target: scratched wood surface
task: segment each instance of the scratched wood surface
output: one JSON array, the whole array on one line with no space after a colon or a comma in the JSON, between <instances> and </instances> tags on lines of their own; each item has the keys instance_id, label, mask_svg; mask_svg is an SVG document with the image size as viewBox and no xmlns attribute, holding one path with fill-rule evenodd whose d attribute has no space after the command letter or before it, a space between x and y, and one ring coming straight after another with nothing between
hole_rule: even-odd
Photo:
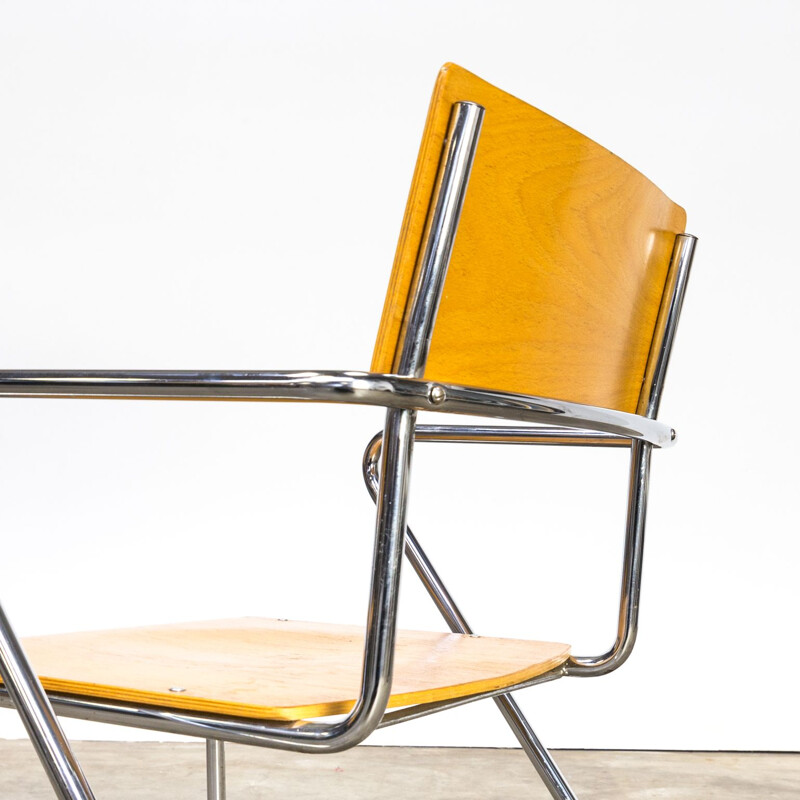
<instances>
[{"instance_id":1,"label":"scratched wood surface","mask_svg":"<svg viewBox=\"0 0 800 800\"><path fill-rule=\"evenodd\" d=\"M291 720L344 713L352 708L359 689L364 637L364 627L250 618L26 638L23 643L33 665L47 690L160 706L267 719ZM458 697L515 684L543 673L564 662L569 654L568 645L441 633L402 631L399 635L390 707L394 707Z\"/></svg>"},{"instance_id":2,"label":"scratched wood surface","mask_svg":"<svg viewBox=\"0 0 800 800\"><path fill-rule=\"evenodd\" d=\"M632 412L641 411L643 386L675 234L685 230L685 213L639 172L604 148L569 127L451 63L442 68L434 90L372 362L373 372L396 372L425 221L452 105L458 101L475 101L487 109L456 242L433 335L425 378L539 395Z\"/></svg>"}]
</instances>

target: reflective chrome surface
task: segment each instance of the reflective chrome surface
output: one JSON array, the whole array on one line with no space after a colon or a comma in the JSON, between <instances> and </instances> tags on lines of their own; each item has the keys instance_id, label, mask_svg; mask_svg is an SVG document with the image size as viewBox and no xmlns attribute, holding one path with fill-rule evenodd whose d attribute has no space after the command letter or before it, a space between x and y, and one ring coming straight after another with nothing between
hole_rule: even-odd
<instances>
[{"instance_id":1,"label":"reflective chrome surface","mask_svg":"<svg viewBox=\"0 0 800 800\"><path fill-rule=\"evenodd\" d=\"M547 750L541 743L514 699L507 691L492 694L495 702L551 794L557 800L575 800L574 794ZM472 630L410 528L406 528L405 553L417 574L451 630L456 633L471 634ZM371 496L375 499L378 495L379 479L378 465L382 438L379 434L374 437L366 448L362 464L364 479ZM560 677L566 673L561 667L541 677L542 682ZM404 718L412 718L429 713L422 709L416 714L412 708ZM398 713L396 721L402 721ZM394 718L390 714L389 725ZM424 430L420 438L426 435Z\"/></svg>"},{"instance_id":2,"label":"reflective chrome surface","mask_svg":"<svg viewBox=\"0 0 800 800\"><path fill-rule=\"evenodd\" d=\"M135 724L167 730L183 729L211 740L222 739L308 752L339 751L356 745L378 726L386 709L391 689L399 580L406 525L406 505L416 409L444 406L444 387L407 378L349 372L281 372L3 371L0 375L0 394L13 396L286 399L360 403L387 407L377 505L375 540L360 694L351 713L336 722L256 723L138 708L71 697L57 699L58 708L85 718ZM427 232L430 261L417 288L411 317L420 334L410 331L407 359L413 371L424 368L428 339L435 317L441 283L448 263L479 130L483 110L473 104L456 104L449 138L445 141L439 183L433 199L434 215ZM453 386L451 410L484 406L497 407L498 397L476 397L473 390ZM29 670L17 680L25 693L40 694L46 703L38 678ZM45 738L49 721L32 718L32 737ZM221 751L213 743L208 745L213 768L221 764ZM19 700L12 675L10 699ZM519 401L511 400L510 406L516 414ZM71 800L84 800L76 793Z\"/></svg>"},{"instance_id":3,"label":"reflective chrome surface","mask_svg":"<svg viewBox=\"0 0 800 800\"><path fill-rule=\"evenodd\" d=\"M503 444L569 446L577 445L595 447L630 447L632 439L609 433L600 433L584 430L571 430L559 427L519 427L497 426L449 425L417 425L415 435L415 441L431 441L457 443Z\"/></svg>"},{"instance_id":4,"label":"reflective chrome surface","mask_svg":"<svg viewBox=\"0 0 800 800\"><path fill-rule=\"evenodd\" d=\"M688 234L681 234L676 237L672 257L672 262L676 270L676 280L668 307L663 339L657 358L656 367L651 384L646 415L651 418L655 418L658 412L665 378L684 298L697 240L695 236Z\"/></svg>"},{"instance_id":5,"label":"reflective chrome surface","mask_svg":"<svg viewBox=\"0 0 800 800\"><path fill-rule=\"evenodd\" d=\"M0 676L6 689L6 695L10 697L22 720L56 794L62 800L93 800L94 796L61 728L50 703L31 667L1 606L0 608Z\"/></svg>"},{"instance_id":6,"label":"reflective chrome surface","mask_svg":"<svg viewBox=\"0 0 800 800\"><path fill-rule=\"evenodd\" d=\"M555 669L519 684L494 690L452 699L415 705L387 712L380 724L379 728L389 727L410 720L419 718L484 699L496 698L497 696L555 680L565 675L564 667L560 666Z\"/></svg>"},{"instance_id":7,"label":"reflective chrome surface","mask_svg":"<svg viewBox=\"0 0 800 800\"><path fill-rule=\"evenodd\" d=\"M604 654L588 657L572 656L567 665L567 674L577 676L595 676L609 673L626 661L632 650L637 636L645 528L645 522L651 447L641 440L632 444L625 545L623 560L623 571L616 639L611 649ZM672 263L677 273L667 309L663 338L656 359L656 366L649 392L647 416L653 418L657 413L693 258L697 239L689 234L678 234L673 248Z\"/></svg>"},{"instance_id":8,"label":"reflective chrome surface","mask_svg":"<svg viewBox=\"0 0 800 800\"><path fill-rule=\"evenodd\" d=\"M607 652L598 656L587 657L571 656L567 664L567 675L592 676L605 674L614 670L627 660L632 650L637 636L647 497L651 447L641 442L637 442L632 445L631 456L628 508L617 636L613 647Z\"/></svg>"},{"instance_id":9,"label":"reflective chrome surface","mask_svg":"<svg viewBox=\"0 0 800 800\"><path fill-rule=\"evenodd\" d=\"M80 718L238 742L306 752L336 752L358 744L377 727L386 708L391 688L398 588L404 537L410 460L413 441L414 411L388 410L382 460L372 573L361 689L356 705L349 715L335 722L299 722L291 723L248 721L221 716L171 712L167 710L53 694L52 701L59 713ZM25 674L23 683L40 686L35 675ZM72 800L82 800L83 795L64 795Z\"/></svg>"},{"instance_id":10,"label":"reflective chrome surface","mask_svg":"<svg viewBox=\"0 0 800 800\"><path fill-rule=\"evenodd\" d=\"M496 703L551 795L556 800L577 800L571 788L549 753L538 738L512 696L507 694L496 697Z\"/></svg>"},{"instance_id":11,"label":"reflective chrome surface","mask_svg":"<svg viewBox=\"0 0 800 800\"><path fill-rule=\"evenodd\" d=\"M414 300L404 338L399 375L328 371L259 372L241 371L0 371L0 396L281 400L352 403L387 407L386 428L368 447L364 465L366 482L378 506L361 689L356 705L348 716L327 722L281 722L249 720L52 694L52 708L0 608L0 669L6 688L0 689L0 704L17 707L57 794L63 800L92 800L92 794L53 715L53 708L67 716L198 736L207 738L207 789L210 800L224 800L224 740L308 752L333 752L355 746L380 724L388 725L492 695L554 798L574 800L574 795L509 693L492 692L385 714L391 686L400 571L403 549L449 626L454 632L471 633L466 621L405 521L413 440L605 446L631 446L632 457L623 582L617 639L611 651L599 657L574 657L565 665L527 683L532 685L567 674L596 675L611 671L628 657L636 637L647 483L651 447L670 447L673 442L673 430L655 419L695 243L694 236L678 236L673 255L679 269L649 397L646 417L552 399L421 380L439 302L482 122L483 108L471 103L455 104L425 235ZM475 415L558 427L529 429L464 426L421 426L415 435L416 410Z\"/></svg>"},{"instance_id":12,"label":"reflective chrome surface","mask_svg":"<svg viewBox=\"0 0 800 800\"><path fill-rule=\"evenodd\" d=\"M378 496L376 533L373 560L373 579L370 594L361 692L355 707L346 720L339 724L342 732L337 737L336 749L344 749L360 742L377 727L386 709L391 691L400 571L405 538L408 487L415 419L415 412L391 409L387 413L385 429L385 445L381 463L381 482Z\"/></svg>"},{"instance_id":13,"label":"reflective chrome surface","mask_svg":"<svg viewBox=\"0 0 800 800\"><path fill-rule=\"evenodd\" d=\"M631 448L631 458L625 543L623 559L623 571L616 641L610 650L598 656L571 656L565 667L564 674L578 676L597 676L613 671L629 657L637 636L649 470L652 447L642 442L613 437L601 444L618 446L617 441ZM543 444L551 437L563 444L583 444L582 438L592 446L599 446L595 434L579 432L574 442L564 441L564 429L461 426L431 426L419 425L414 436L417 441L441 442L504 443L504 436L512 444ZM438 608L454 632L472 633L466 621L410 529L406 533L406 555ZM372 497L376 496L378 473L377 464L383 435L379 433L371 440L364 454L363 469L365 481Z\"/></svg>"},{"instance_id":14,"label":"reflective chrome surface","mask_svg":"<svg viewBox=\"0 0 800 800\"><path fill-rule=\"evenodd\" d=\"M289 372L133 371L10 371L0 371L0 396L89 397L255 400L273 399L357 404L473 415L604 432L644 440L660 448L673 445L672 429L660 422L638 415L553 399L427 381L392 375L358 372L293 371ZM435 402L430 398L435 387L443 388L445 395L443 400Z\"/></svg>"},{"instance_id":15,"label":"reflective chrome surface","mask_svg":"<svg viewBox=\"0 0 800 800\"><path fill-rule=\"evenodd\" d=\"M176 734L205 738L213 736L230 742L271 747L275 746L266 735L277 730L283 731L293 728L293 723L272 722L187 711L176 711L164 708L143 706L122 702L101 700L96 698L67 695L52 692L48 695L54 709L59 716ZM6 691L0 686L0 706L14 707ZM325 752L323 748L309 752Z\"/></svg>"},{"instance_id":16,"label":"reflective chrome surface","mask_svg":"<svg viewBox=\"0 0 800 800\"><path fill-rule=\"evenodd\" d=\"M435 320L449 263L483 119L484 109L475 103L461 102L453 106L446 142L446 148L437 179L434 202L428 218L421 248L422 258L418 266L413 306L404 336L399 365L399 374L420 377L424 371ZM431 398L434 404L442 389L434 386Z\"/></svg>"},{"instance_id":17,"label":"reflective chrome surface","mask_svg":"<svg viewBox=\"0 0 800 800\"><path fill-rule=\"evenodd\" d=\"M224 747L224 742L207 738L206 746L207 800L226 800L225 752Z\"/></svg>"},{"instance_id":18,"label":"reflective chrome surface","mask_svg":"<svg viewBox=\"0 0 800 800\"><path fill-rule=\"evenodd\" d=\"M434 567L422 549L411 529L407 527L405 539L405 553L416 573L447 623L451 631L456 633L471 634L471 629ZM363 476L368 490L372 498L376 501L380 477L379 466L383 435L379 433L370 441L365 451L362 466Z\"/></svg>"}]
</instances>

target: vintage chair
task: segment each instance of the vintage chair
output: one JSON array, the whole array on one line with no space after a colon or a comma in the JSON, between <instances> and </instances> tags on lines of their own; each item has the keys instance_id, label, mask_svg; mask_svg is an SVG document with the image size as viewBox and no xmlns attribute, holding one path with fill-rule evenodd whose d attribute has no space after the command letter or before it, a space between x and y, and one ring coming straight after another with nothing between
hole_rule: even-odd
<instances>
[{"instance_id":1,"label":"vintage chair","mask_svg":"<svg viewBox=\"0 0 800 800\"><path fill-rule=\"evenodd\" d=\"M685 214L635 169L572 129L452 64L437 77L370 372L281 372L5 371L0 374L0 394L11 396L293 400L381 405L387 408L385 428L366 448L363 473L378 507L367 628L253 619L31 638L23 650L0 609L0 669L5 687L0 700L19 711L59 798L93 797L54 714L195 735L207 739L208 798L224 797L224 740L313 753L335 752L356 745L377 728L492 696L554 798L575 797L509 692L558 677L605 675L629 656L636 637L646 496L651 449L672 446L675 431L655 419L696 239L684 232ZM609 651L589 658L571 655L568 645L475 637L414 535L406 526L406 498L414 440L626 447L631 455L628 516L617 636ZM398 583L403 550L453 632L440 634L396 631ZM417 410L476 415L533 426L415 425ZM303 657L303 669L280 669L290 653ZM238 659L237 669L219 669L219 649L225 653L225 667Z\"/></svg>"}]
</instances>

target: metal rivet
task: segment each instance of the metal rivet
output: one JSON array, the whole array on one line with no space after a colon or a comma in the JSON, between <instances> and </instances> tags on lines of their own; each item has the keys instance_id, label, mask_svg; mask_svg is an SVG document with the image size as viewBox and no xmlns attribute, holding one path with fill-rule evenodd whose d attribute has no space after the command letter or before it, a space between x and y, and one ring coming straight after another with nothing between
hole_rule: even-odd
<instances>
[{"instance_id":1,"label":"metal rivet","mask_svg":"<svg viewBox=\"0 0 800 800\"><path fill-rule=\"evenodd\" d=\"M428 397L430 402L435 405L441 404L446 398L446 394L444 389L438 385L433 385L429 391Z\"/></svg>"},{"instance_id":2,"label":"metal rivet","mask_svg":"<svg viewBox=\"0 0 800 800\"><path fill-rule=\"evenodd\" d=\"M175 693L182 693L186 691L186 689L182 687L180 687L174 686L176 687L171 687L170 686L169 691Z\"/></svg>"}]
</instances>

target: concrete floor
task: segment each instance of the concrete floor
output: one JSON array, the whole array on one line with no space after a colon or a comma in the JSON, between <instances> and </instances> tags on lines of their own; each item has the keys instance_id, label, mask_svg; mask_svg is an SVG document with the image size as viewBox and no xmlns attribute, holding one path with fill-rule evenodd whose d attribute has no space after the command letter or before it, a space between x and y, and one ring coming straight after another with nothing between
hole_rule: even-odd
<instances>
[{"instance_id":1,"label":"concrete floor","mask_svg":"<svg viewBox=\"0 0 800 800\"><path fill-rule=\"evenodd\" d=\"M549 796L521 750L491 749L361 747L338 755L308 756L227 745L228 800L287 797L297 800L359 800L396 800L405 796L473 800L509 800L521 798L548 800ZM667 752L556 751L554 755L581 800L709 800L786 800L800 798L800 754L686 753ZM154 798L205 800L203 744L77 742L75 746L98 800L144 800ZM0 741L0 799L5 800L50 800L54 797L28 741Z\"/></svg>"}]
</instances>

